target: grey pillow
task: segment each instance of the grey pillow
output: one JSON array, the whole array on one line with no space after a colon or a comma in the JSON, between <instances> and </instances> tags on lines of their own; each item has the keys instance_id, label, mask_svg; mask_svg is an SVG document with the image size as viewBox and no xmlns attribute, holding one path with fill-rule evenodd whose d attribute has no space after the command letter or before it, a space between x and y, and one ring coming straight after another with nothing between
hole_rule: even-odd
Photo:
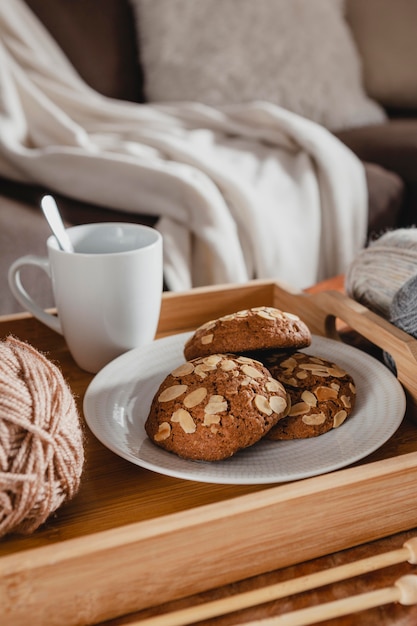
<instances>
[{"instance_id":1,"label":"grey pillow","mask_svg":"<svg viewBox=\"0 0 417 626\"><path fill-rule=\"evenodd\" d=\"M378 104L367 97L362 86L360 59L344 15L343 0L131 0L137 19L147 99L151 102L195 101L216 106L257 100L270 101L334 130L384 121L386 115Z\"/></svg>"}]
</instances>

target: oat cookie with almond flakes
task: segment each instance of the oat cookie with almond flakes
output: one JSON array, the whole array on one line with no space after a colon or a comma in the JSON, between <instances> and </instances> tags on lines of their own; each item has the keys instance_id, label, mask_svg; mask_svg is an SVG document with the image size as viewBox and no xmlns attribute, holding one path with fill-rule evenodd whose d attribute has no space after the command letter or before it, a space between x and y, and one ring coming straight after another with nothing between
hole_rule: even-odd
<instances>
[{"instance_id":1,"label":"oat cookie with almond flakes","mask_svg":"<svg viewBox=\"0 0 417 626\"><path fill-rule=\"evenodd\" d=\"M268 370L259 362L243 356L216 354L185 362L169 374L161 384L153 399L145 427L148 437L157 445L186 459L205 461L218 461L232 456L239 450L252 445L262 438L285 414L287 407L287 394L282 384L272 378Z\"/></svg>"},{"instance_id":2,"label":"oat cookie with almond flakes","mask_svg":"<svg viewBox=\"0 0 417 626\"><path fill-rule=\"evenodd\" d=\"M250 351L278 348L294 350L309 346L311 342L311 334L307 325L296 315L271 307L263 306L239 311L208 322L199 327L187 341L184 348L184 355L187 360L216 353L244 353Z\"/></svg>"},{"instance_id":3,"label":"oat cookie with almond flakes","mask_svg":"<svg viewBox=\"0 0 417 626\"><path fill-rule=\"evenodd\" d=\"M286 355L269 353L265 354L262 361L270 371L272 376L281 382L287 390L290 399L288 415L269 431L267 438L275 440L307 438L317 436L341 425L350 415L354 407L356 395L355 383L351 375L337 365L323 358L306 354L302 352L296 352Z\"/></svg>"}]
</instances>

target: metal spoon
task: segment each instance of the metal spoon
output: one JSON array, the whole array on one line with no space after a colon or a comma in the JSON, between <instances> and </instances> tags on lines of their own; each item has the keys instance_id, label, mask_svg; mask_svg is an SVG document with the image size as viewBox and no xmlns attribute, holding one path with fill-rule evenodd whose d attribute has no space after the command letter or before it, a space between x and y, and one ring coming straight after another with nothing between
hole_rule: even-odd
<instances>
[{"instance_id":1,"label":"metal spoon","mask_svg":"<svg viewBox=\"0 0 417 626\"><path fill-rule=\"evenodd\" d=\"M45 195L41 201L41 207L50 227L58 242L59 247L64 251L70 253L75 252L67 233L54 198L49 195Z\"/></svg>"}]
</instances>

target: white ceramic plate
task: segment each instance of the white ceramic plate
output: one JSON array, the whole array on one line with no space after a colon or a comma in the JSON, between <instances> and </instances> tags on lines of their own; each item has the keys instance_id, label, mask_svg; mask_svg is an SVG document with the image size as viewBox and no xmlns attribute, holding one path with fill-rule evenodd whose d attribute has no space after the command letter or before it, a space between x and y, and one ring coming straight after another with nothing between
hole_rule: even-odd
<instances>
[{"instance_id":1,"label":"white ceramic plate","mask_svg":"<svg viewBox=\"0 0 417 626\"><path fill-rule=\"evenodd\" d=\"M95 376L85 395L84 412L88 425L96 437L113 452L135 464L165 475L203 482L230 484L263 484L296 480L332 471L360 460L378 448L394 434L403 419L406 404L404 391L395 376L379 361L357 349L340 342L313 335L311 346L305 352L321 356L338 364L353 376L357 389L356 405L350 417L342 426L316 438L278 442L263 440L226 460L217 462L199 462L184 460L154 445L147 437L144 427L152 399L162 381L168 373L184 361L183 345L190 332L160 339L147 346L130 351L114 360Z\"/></svg>"}]
</instances>

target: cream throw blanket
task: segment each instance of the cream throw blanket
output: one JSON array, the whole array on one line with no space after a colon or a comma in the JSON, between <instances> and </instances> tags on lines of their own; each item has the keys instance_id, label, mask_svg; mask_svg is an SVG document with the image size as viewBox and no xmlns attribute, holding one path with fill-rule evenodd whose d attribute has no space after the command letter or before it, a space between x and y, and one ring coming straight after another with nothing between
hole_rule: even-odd
<instances>
[{"instance_id":1,"label":"cream throw blanket","mask_svg":"<svg viewBox=\"0 0 417 626\"><path fill-rule=\"evenodd\" d=\"M165 279L172 290L185 290L193 286L246 281L253 278L274 278L300 289L344 270L364 245L367 220L367 192L363 167L353 154L322 127L276 106L263 102L215 108L188 102L159 105L153 104L138 105L107 98L90 89L81 79L44 28L21 0L1 0L0 5L0 174L19 181L37 183L74 198L128 211L161 215L157 227L163 235Z\"/></svg>"}]
</instances>

